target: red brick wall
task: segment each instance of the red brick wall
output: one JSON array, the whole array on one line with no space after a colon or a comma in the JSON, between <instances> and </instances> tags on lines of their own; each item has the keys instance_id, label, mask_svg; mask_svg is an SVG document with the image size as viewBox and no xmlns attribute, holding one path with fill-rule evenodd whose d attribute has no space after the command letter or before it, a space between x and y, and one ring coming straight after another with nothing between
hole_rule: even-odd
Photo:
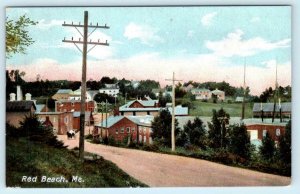
<instances>
[{"instance_id":1,"label":"red brick wall","mask_svg":"<svg viewBox=\"0 0 300 194\"><path fill-rule=\"evenodd\" d=\"M75 131L79 131L80 127L80 117L74 117L73 120L73 129L75 129Z\"/></svg>"},{"instance_id":2,"label":"red brick wall","mask_svg":"<svg viewBox=\"0 0 300 194\"><path fill-rule=\"evenodd\" d=\"M140 142L144 142L144 138L146 139L146 143L148 144L151 143L150 140L150 136L151 136L149 127L138 126L127 118L123 118L123 119L119 121L119 122L112 126L108 129L108 136L113 136L116 141L123 141L124 138L128 138L129 135L132 135L132 140L136 142L137 140L137 130L141 129L139 132L139 140ZM100 133L101 129L97 127L96 127L95 131L99 131L97 132ZM125 129L123 133L121 133L121 128ZM128 134L127 129L128 128L130 128L130 132ZM118 130L118 133L116 133L116 130Z\"/></svg>"},{"instance_id":3,"label":"red brick wall","mask_svg":"<svg viewBox=\"0 0 300 194\"><path fill-rule=\"evenodd\" d=\"M56 102L56 111L59 112L68 112L73 110L76 111L80 111L81 103L79 102L75 102L74 101L73 106L71 101L67 102L61 102L63 103ZM85 111L89 111L94 112L94 101L90 101L85 103ZM62 104L63 106L60 105Z\"/></svg>"},{"instance_id":4,"label":"red brick wall","mask_svg":"<svg viewBox=\"0 0 300 194\"><path fill-rule=\"evenodd\" d=\"M247 130L257 130L258 132L258 139L262 140L263 138L263 130L267 130L271 137L274 141L278 141L278 137L280 137L276 135L276 129L280 129L280 134L284 134L285 130L285 126L268 125L256 124L252 125L245 126L247 127Z\"/></svg>"}]
</instances>

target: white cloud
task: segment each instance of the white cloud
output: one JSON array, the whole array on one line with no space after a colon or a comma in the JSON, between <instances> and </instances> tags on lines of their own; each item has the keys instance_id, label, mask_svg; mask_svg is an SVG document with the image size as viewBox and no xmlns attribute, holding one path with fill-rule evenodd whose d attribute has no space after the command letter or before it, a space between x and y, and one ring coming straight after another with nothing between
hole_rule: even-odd
<instances>
[{"instance_id":1,"label":"white cloud","mask_svg":"<svg viewBox=\"0 0 300 194\"><path fill-rule=\"evenodd\" d=\"M47 21L44 19L40 20L39 19L37 26L37 27L41 29L46 30L52 27L56 26L60 26L62 25L64 21L62 20L53 20Z\"/></svg>"},{"instance_id":2,"label":"white cloud","mask_svg":"<svg viewBox=\"0 0 300 194\"><path fill-rule=\"evenodd\" d=\"M210 26L212 23L213 19L217 14L217 12L214 12L207 14L201 18L201 23L205 26Z\"/></svg>"},{"instance_id":3,"label":"white cloud","mask_svg":"<svg viewBox=\"0 0 300 194\"><path fill-rule=\"evenodd\" d=\"M195 32L196 31L190 30L189 30L187 34L187 37L191 37L190 38L194 36Z\"/></svg>"},{"instance_id":4,"label":"white cloud","mask_svg":"<svg viewBox=\"0 0 300 194\"><path fill-rule=\"evenodd\" d=\"M264 39L260 37L256 37L246 40L244 40L242 36L243 36L244 32L242 30L238 29L236 31L229 33L226 37L221 40L217 41L206 41L206 47L214 52L214 54L221 56L227 57L238 56L250 56L260 52L263 51L273 50L273 49L290 47L290 39L285 39L275 42L271 42Z\"/></svg>"},{"instance_id":5,"label":"white cloud","mask_svg":"<svg viewBox=\"0 0 300 194\"><path fill-rule=\"evenodd\" d=\"M154 43L161 43L165 41L161 38L161 37L157 35L158 29L148 25L139 25L132 22L125 27L124 37L125 36L128 40L137 39L141 40L142 43L151 46L153 46Z\"/></svg>"},{"instance_id":6,"label":"white cloud","mask_svg":"<svg viewBox=\"0 0 300 194\"><path fill-rule=\"evenodd\" d=\"M260 22L260 17L254 17L250 19L250 22L253 23Z\"/></svg>"}]
</instances>

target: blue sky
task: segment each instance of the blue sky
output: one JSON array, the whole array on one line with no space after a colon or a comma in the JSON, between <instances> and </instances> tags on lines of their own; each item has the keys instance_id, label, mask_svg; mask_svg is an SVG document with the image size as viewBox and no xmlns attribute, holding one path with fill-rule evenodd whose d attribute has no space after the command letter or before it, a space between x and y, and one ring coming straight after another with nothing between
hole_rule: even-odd
<instances>
[{"instance_id":1,"label":"blue sky","mask_svg":"<svg viewBox=\"0 0 300 194\"><path fill-rule=\"evenodd\" d=\"M38 73L42 79L62 79L79 80L81 76L81 54L74 45L62 43L63 38L80 38L79 34L75 29L60 26L64 22L83 23L83 10L89 11L89 22L110 25L108 30L97 30L90 38L94 40L109 41L110 47L97 46L88 54L88 78L98 80L103 76L132 79L132 80L153 79L160 81L162 85L166 84L164 80L172 75L173 70L177 77L185 81L226 81L236 86L241 86L243 82L243 64L247 64L247 74L246 81L253 94L258 94L267 87L275 85L275 67L277 62L280 75L278 79L280 85L291 85L291 6L213 6L211 7L118 7L82 8L7 8L6 14L9 19L15 19L24 14L40 24L28 29L35 43L28 48L26 55L17 54L7 60L7 69L19 68L26 71L26 79L33 80Z\"/></svg>"}]
</instances>

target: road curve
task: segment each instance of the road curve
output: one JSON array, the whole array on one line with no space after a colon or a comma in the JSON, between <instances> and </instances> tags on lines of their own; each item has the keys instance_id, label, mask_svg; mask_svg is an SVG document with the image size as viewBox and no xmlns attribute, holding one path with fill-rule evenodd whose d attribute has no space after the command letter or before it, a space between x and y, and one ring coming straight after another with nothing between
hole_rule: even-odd
<instances>
[{"instance_id":1,"label":"road curve","mask_svg":"<svg viewBox=\"0 0 300 194\"><path fill-rule=\"evenodd\" d=\"M244 169L224 165L204 160L178 156L172 155L149 152L138 150L114 147L97 144L93 144L85 141L85 151L97 154L103 156L106 160L110 160L120 168L131 176L152 187L180 187L215 186L285 186L290 184L291 178L280 176ZM76 146L78 147L78 138L75 140L69 140L64 136L58 136L70 149Z\"/></svg>"}]
</instances>

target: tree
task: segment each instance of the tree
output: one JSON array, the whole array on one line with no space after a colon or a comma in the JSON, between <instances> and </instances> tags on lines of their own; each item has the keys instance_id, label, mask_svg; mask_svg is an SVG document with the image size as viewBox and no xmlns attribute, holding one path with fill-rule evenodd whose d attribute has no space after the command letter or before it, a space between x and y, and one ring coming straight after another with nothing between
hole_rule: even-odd
<instances>
[{"instance_id":1,"label":"tree","mask_svg":"<svg viewBox=\"0 0 300 194\"><path fill-rule=\"evenodd\" d=\"M275 146L275 142L274 141L271 137L269 133L270 132L266 132L266 136L263 138L262 143L262 144L259 149L260 154L263 159L268 160L272 160L274 156L276 150Z\"/></svg>"},{"instance_id":2,"label":"tree","mask_svg":"<svg viewBox=\"0 0 300 194\"><path fill-rule=\"evenodd\" d=\"M291 119L287 124L286 126L285 133L279 137L279 151L280 159L285 163L290 164L291 162Z\"/></svg>"},{"instance_id":3,"label":"tree","mask_svg":"<svg viewBox=\"0 0 300 194\"><path fill-rule=\"evenodd\" d=\"M241 126L237 125L231 126L232 128L230 131L230 143L229 148L230 152L231 152L245 159L249 159L250 157L251 151L251 147L250 138L247 132L247 129L245 125L243 123Z\"/></svg>"},{"instance_id":4,"label":"tree","mask_svg":"<svg viewBox=\"0 0 300 194\"><path fill-rule=\"evenodd\" d=\"M116 100L113 96L103 93L97 93L94 98L95 101L99 103L108 101L108 103L114 104L115 103L115 99L117 103L118 99L117 97Z\"/></svg>"},{"instance_id":5,"label":"tree","mask_svg":"<svg viewBox=\"0 0 300 194\"><path fill-rule=\"evenodd\" d=\"M219 148L228 146L229 142L229 129L225 126L229 124L230 115L229 114L225 112L223 108L221 108L218 112L215 110L213 110L212 122L208 122L209 131L208 132L208 137L210 141L210 146L214 148Z\"/></svg>"},{"instance_id":6,"label":"tree","mask_svg":"<svg viewBox=\"0 0 300 194\"><path fill-rule=\"evenodd\" d=\"M191 144L196 145L204 149L206 148L206 131L204 127L203 122L200 118L196 117L193 122L193 123L190 121L189 120L185 126L184 124L184 131L187 135L188 139Z\"/></svg>"},{"instance_id":7,"label":"tree","mask_svg":"<svg viewBox=\"0 0 300 194\"><path fill-rule=\"evenodd\" d=\"M22 53L25 54L26 48L35 42L32 39L29 35L29 32L25 29L28 27L34 25L36 25L38 22L33 21L29 19L26 15L22 15L17 21L9 20L7 17L6 22L6 57L8 58L12 56L12 54L18 53Z\"/></svg>"},{"instance_id":8,"label":"tree","mask_svg":"<svg viewBox=\"0 0 300 194\"><path fill-rule=\"evenodd\" d=\"M153 136L153 138L156 138L162 141L162 143L166 145L171 146L171 126L172 118L171 114L168 110L164 109L165 110L162 110L158 116L156 116L152 122ZM175 121L175 136L177 136L179 132L178 123L176 119Z\"/></svg>"}]
</instances>

